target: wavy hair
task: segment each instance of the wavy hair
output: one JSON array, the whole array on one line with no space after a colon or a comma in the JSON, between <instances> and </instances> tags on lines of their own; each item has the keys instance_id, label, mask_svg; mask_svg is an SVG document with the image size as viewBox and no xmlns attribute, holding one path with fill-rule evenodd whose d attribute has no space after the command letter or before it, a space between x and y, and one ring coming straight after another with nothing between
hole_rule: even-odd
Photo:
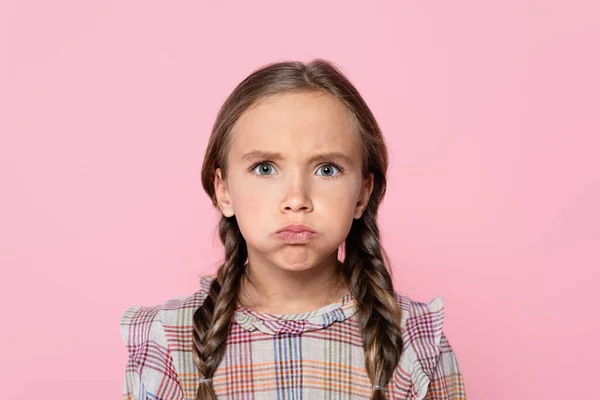
<instances>
[{"instance_id":1,"label":"wavy hair","mask_svg":"<svg viewBox=\"0 0 600 400\"><path fill-rule=\"evenodd\" d=\"M228 97L219 111L212 130L202 167L202 183L214 206L217 207L214 184L216 168L221 168L224 178L227 174L227 156L231 141L232 128L243 112L260 99L270 95L296 91L319 91L331 94L344 104L361 140L363 152L362 174L365 178L372 172L374 176L373 191L361 219L354 219L349 233L343 245L344 252L343 275L357 304L357 320L362 333L365 356L365 367L369 378L374 386L385 387L391 378L398 363L403 346L400 330L400 310L396 301L388 259L380 243L380 235L376 220L379 205L385 193L388 162L387 149L379 126L363 98L345 75L328 60L316 59L309 63L290 61L269 64L255 71L242 81ZM193 318L193 359L199 373L199 383L196 400L217 400L211 380L204 380L213 376L224 355L227 336L232 323L248 255L246 243L239 229L235 216L227 217L222 216L219 225L219 235L225 249L225 256L204 302L195 312ZM374 389L370 400L385 400L385 391Z\"/></svg>"}]
</instances>

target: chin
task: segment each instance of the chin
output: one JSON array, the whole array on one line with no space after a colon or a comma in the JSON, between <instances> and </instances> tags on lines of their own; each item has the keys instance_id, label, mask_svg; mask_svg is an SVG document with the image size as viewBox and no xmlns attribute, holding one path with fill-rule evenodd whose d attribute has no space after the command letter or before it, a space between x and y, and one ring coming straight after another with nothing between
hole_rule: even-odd
<instances>
[{"instance_id":1,"label":"chin","mask_svg":"<svg viewBox=\"0 0 600 400\"><path fill-rule=\"evenodd\" d=\"M276 263L277 267L283 270L290 272L302 272L307 271L312 269L317 265L313 263L303 263L291 264L287 263L283 262L285 263Z\"/></svg>"},{"instance_id":2,"label":"chin","mask_svg":"<svg viewBox=\"0 0 600 400\"><path fill-rule=\"evenodd\" d=\"M284 245L278 244L274 246L270 244L259 246L252 246L249 242L249 257L254 256L259 264L261 259L273 268L285 271L294 272L302 272L311 270L321 264L334 254L337 261L337 247L333 246L315 246L315 243L305 244L286 244Z\"/></svg>"},{"instance_id":3,"label":"chin","mask_svg":"<svg viewBox=\"0 0 600 400\"><path fill-rule=\"evenodd\" d=\"M279 250L276 254L275 264L281 268L291 272L301 272L313 269L322 262L326 258L321 254L319 254L308 246L287 246L284 248Z\"/></svg>"}]
</instances>

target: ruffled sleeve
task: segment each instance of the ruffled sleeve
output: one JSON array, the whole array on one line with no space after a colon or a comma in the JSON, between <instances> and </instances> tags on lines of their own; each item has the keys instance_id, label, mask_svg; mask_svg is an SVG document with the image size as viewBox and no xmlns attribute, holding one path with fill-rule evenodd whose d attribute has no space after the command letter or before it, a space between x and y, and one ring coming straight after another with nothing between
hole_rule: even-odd
<instances>
[{"instance_id":1,"label":"ruffled sleeve","mask_svg":"<svg viewBox=\"0 0 600 400\"><path fill-rule=\"evenodd\" d=\"M466 399L466 394L463 377L458 365L457 358L450 345L446 336L442 334L440 345L440 353L436 367L433 372L428 388L427 394L425 397L426 400L450 399L455 400L462 400Z\"/></svg>"},{"instance_id":2,"label":"ruffled sleeve","mask_svg":"<svg viewBox=\"0 0 600 400\"><path fill-rule=\"evenodd\" d=\"M444 305L441 297L435 298L428 303L423 303L412 301L404 296L398 295L397 299L401 307L402 313L401 326L403 330L404 349L400 362L400 369L410 376L412 399L417 400L459 400L466 399L463 380L455 356L443 331L444 315Z\"/></svg>"},{"instance_id":3,"label":"ruffled sleeve","mask_svg":"<svg viewBox=\"0 0 600 400\"><path fill-rule=\"evenodd\" d=\"M173 361L169 351L161 319L162 315L162 305L150 307L133 306L127 309L120 320L120 330L123 341L128 351L128 358L123 387L122 400L142 400L158 398L173 399L183 399L183 394L179 380L174 368Z\"/></svg>"}]
</instances>

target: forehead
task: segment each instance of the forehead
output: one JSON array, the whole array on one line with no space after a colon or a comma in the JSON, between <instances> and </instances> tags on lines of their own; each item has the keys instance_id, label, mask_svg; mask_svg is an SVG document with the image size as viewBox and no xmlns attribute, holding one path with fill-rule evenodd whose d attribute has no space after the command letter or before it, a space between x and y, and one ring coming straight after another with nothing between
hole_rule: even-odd
<instances>
[{"instance_id":1,"label":"forehead","mask_svg":"<svg viewBox=\"0 0 600 400\"><path fill-rule=\"evenodd\" d=\"M327 151L340 151L354 157L360 155L360 142L353 124L344 104L328 93L316 92L295 92L273 95L260 100L252 107L243 113L234 126L232 133L231 151L230 156L240 156L245 152L255 150L280 152L287 156L296 157L309 156L313 153Z\"/></svg>"}]
</instances>

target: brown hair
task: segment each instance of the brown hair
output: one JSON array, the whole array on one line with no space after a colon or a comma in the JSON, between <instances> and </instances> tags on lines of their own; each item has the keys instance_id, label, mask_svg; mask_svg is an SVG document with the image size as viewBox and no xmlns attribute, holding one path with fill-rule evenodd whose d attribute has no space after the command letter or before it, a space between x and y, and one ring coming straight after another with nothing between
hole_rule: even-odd
<instances>
[{"instance_id":1,"label":"brown hair","mask_svg":"<svg viewBox=\"0 0 600 400\"><path fill-rule=\"evenodd\" d=\"M236 87L226 100L218 114L212 130L202 168L202 185L217 207L214 184L216 168L221 168L224 180L227 173L227 159L233 126L245 110L266 96L294 91L319 91L331 94L345 105L361 139L363 147L363 176L374 175L373 191L362 217L354 220L343 247L345 252L343 272L351 292L357 303L357 317L363 338L366 371L373 385L385 387L391 378L398 363L403 346L400 330L400 310L396 301L387 257L380 244L379 230L376 221L378 208L386 190L387 150L379 126L369 108L357 90L337 67L325 60L317 59L307 64L292 61L269 64L253 72ZM226 341L236 308L238 294L248 255L245 241L239 229L235 216L229 218L222 216L219 225L219 236L225 248L225 258L203 304L194 312L193 357L201 379L211 378L223 357ZM200 382L196 400L215 400L216 396L211 381ZM371 400L385 400L384 390L374 390Z\"/></svg>"}]
</instances>

